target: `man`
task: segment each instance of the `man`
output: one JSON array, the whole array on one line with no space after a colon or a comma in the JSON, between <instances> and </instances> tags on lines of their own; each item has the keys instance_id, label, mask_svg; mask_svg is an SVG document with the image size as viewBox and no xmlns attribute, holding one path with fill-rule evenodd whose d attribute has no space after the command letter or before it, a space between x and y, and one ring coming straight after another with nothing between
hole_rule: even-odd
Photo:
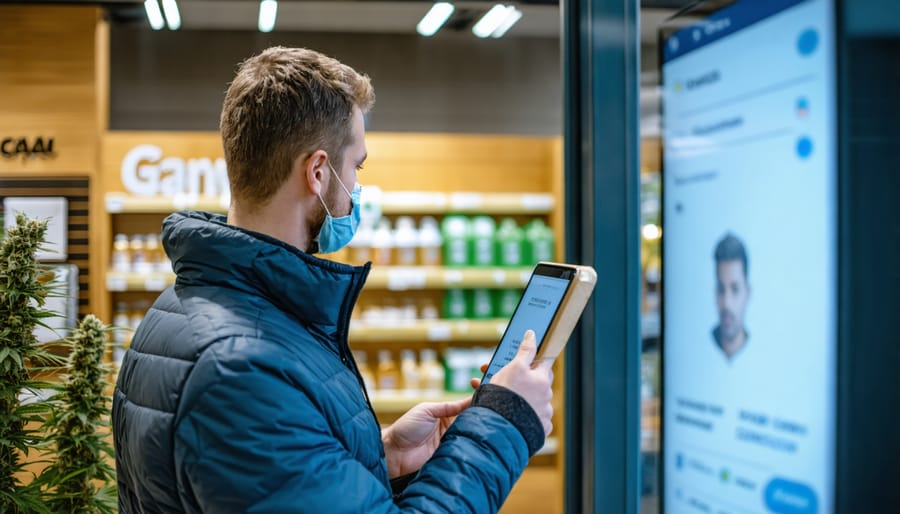
<instances>
[{"instance_id":1,"label":"man","mask_svg":"<svg viewBox=\"0 0 900 514\"><path fill-rule=\"evenodd\" d=\"M226 93L220 125L232 196L228 217L192 212L172 214L164 221L163 240L177 275L176 284L162 293L145 317L124 359L114 397L113 418L121 512L257 513L496 512L527 463L551 429L551 370L548 362L531 365L536 351L533 333L527 334L516 359L476 391L473 399L452 403L419 405L382 432L372 411L347 342L349 317L369 269L320 260L310 252L331 252L350 242L359 220L357 171L366 157L363 116L375 101L369 79L337 61L306 49L271 48L244 62Z\"/></svg>"},{"instance_id":2,"label":"man","mask_svg":"<svg viewBox=\"0 0 900 514\"><path fill-rule=\"evenodd\" d=\"M731 234L727 234L717 245L714 254L716 266L716 297L719 316L719 325L715 327L712 333L715 342L724 353L730 359L744 347L749 336L744 326L744 317L750 290L747 280L747 256L744 246L740 240Z\"/></svg>"}]
</instances>

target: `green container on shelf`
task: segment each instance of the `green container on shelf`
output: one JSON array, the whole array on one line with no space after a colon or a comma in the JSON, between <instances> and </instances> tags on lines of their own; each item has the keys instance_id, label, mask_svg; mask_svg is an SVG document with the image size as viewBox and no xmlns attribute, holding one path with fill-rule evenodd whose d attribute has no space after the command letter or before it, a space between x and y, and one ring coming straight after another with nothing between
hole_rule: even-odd
<instances>
[{"instance_id":1,"label":"green container on shelf","mask_svg":"<svg viewBox=\"0 0 900 514\"><path fill-rule=\"evenodd\" d=\"M447 319L462 319L466 318L468 313L467 304L467 294L461 289L449 289L444 293L443 317Z\"/></svg>"},{"instance_id":2,"label":"green container on shelf","mask_svg":"<svg viewBox=\"0 0 900 514\"><path fill-rule=\"evenodd\" d=\"M491 290L483 288L467 290L467 295L468 317L475 319L489 319L493 317L493 304Z\"/></svg>"},{"instance_id":3,"label":"green container on shelf","mask_svg":"<svg viewBox=\"0 0 900 514\"><path fill-rule=\"evenodd\" d=\"M471 231L472 237L470 265L475 266L494 266L496 263L494 240L496 231L496 224L492 217L486 216L477 216L472 219Z\"/></svg>"},{"instance_id":4,"label":"green container on shelf","mask_svg":"<svg viewBox=\"0 0 900 514\"><path fill-rule=\"evenodd\" d=\"M524 261L523 251L525 235L523 230L519 227L514 219L510 218L504 218L501 223L495 234L495 251L497 258L496 265L507 267L514 267L523 265Z\"/></svg>"},{"instance_id":5,"label":"green container on shelf","mask_svg":"<svg viewBox=\"0 0 900 514\"><path fill-rule=\"evenodd\" d=\"M520 299L523 291L516 289L499 289L493 291L494 307L494 311L495 317L508 319L511 318Z\"/></svg>"},{"instance_id":6,"label":"green container on shelf","mask_svg":"<svg viewBox=\"0 0 900 514\"><path fill-rule=\"evenodd\" d=\"M545 224L542 219L535 219L527 224L525 229L524 260L523 264L528 265L533 265L541 261L554 261L555 255L555 237L552 229Z\"/></svg>"},{"instance_id":7,"label":"green container on shelf","mask_svg":"<svg viewBox=\"0 0 900 514\"><path fill-rule=\"evenodd\" d=\"M465 216L457 215L449 215L444 218L441 224L441 234L443 241L443 263L447 266L468 266L471 241L471 223Z\"/></svg>"}]
</instances>

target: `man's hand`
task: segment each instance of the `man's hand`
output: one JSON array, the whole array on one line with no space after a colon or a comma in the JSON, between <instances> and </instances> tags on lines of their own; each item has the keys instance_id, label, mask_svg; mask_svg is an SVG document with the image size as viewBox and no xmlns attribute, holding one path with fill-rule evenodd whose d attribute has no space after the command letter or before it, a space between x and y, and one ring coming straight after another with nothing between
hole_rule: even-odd
<instances>
[{"instance_id":1,"label":"man's hand","mask_svg":"<svg viewBox=\"0 0 900 514\"><path fill-rule=\"evenodd\" d=\"M552 419L553 409L551 402L553 393L551 387L553 378L552 361L547 359L536 362L534 360L537 350L535 335L533 331L527 330L517 353L514 359L496 373L490 383L508 388L525 399L534 410L543 425L545 435L549 435L552 430Z\"/></svg>"},{"instance_id":2,"label":"man's hand","mask_svg":"<svg viewBox=\"0 0 900 514\"><path fill-rule=\"evenodd\" d=\"M439 445L442 437L455 419L471 402L471 397L454 402L440 403L423 403L415 406L402 416L393 424L382 431L382 436L390 478L394 478L418 471L433 454Z\"/></svg>"}]
</instances>

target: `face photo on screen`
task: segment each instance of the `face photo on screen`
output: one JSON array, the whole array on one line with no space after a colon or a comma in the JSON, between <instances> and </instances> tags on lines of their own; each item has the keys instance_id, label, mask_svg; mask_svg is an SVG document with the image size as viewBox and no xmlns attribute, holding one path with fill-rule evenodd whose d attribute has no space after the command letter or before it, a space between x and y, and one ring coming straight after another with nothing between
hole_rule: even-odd
<instances>
[{"instance_id":1,"label":"face photo on screen","mask_svg":"<svg viewBox=\"0 0 900 514\"><path fill-rule=\"evenodd\" d=\"M718 315L718 325L712 330L712 337L719 349L730 359L740 352L748 342L749 334L744 322L746 310L750 294L750 286L748 282L748 261L745 246L739 238L729 233L722 238L715 247L714 256L716 280L716 303Z\"/></svg>"}]
</instances>

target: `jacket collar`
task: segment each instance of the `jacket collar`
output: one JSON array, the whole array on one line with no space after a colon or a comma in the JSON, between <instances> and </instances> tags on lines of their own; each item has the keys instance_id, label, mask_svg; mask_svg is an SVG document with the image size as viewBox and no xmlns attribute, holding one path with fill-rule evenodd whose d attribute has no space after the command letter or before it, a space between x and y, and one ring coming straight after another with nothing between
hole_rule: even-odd
<instances>
[{"instance_id":1,"label":"jacket collar","mask_svg":"<svg viewBox=\"0 0 900 514\"><path fill-rule=\"evenodd\" d=\"M345 337L351 311L369 270L369 265L356 267L317 258L275 238L227 224L224 215L188 211L171 214L163 222L162 243L173 265L178 285L219 286L262 297L280 309L298 319L301 323L312 326L329 337Z\"/></svg>"}]
</instances>

